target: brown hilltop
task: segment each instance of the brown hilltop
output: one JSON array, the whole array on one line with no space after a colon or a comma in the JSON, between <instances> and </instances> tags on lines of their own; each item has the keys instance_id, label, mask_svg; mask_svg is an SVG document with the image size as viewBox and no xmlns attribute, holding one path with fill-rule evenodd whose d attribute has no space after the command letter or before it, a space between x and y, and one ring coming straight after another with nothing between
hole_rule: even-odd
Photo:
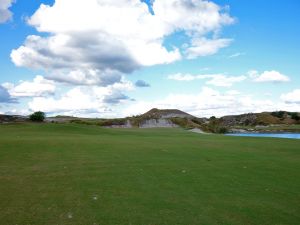
<instances>
[{"instance_id":1,"label":"brown hilltop","mask_svg":"<svg viewBox=\"0 0 300 225\"><path fill-rule=\"evenodd\" d=\"M193 116L187 113L177 109L160 109L154 108L141 115L142 118L149 119L157 119L161 118L165 119L172 118L195 118L195 116Z\"/></svg>"}]
</instances>

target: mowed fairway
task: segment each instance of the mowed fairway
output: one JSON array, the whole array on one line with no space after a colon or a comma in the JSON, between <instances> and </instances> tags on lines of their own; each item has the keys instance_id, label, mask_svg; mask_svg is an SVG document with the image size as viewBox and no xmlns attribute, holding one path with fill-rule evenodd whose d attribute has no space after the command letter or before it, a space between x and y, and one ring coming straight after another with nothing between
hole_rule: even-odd
<instances>
[{"instance_id":1,"label":"mowed fairway","mask_svg":"<svg viewBox=\"0 0 300 225\"><path fill-rule=\"evenodd\" d=\"M181 129L107 129L94 126L66 124L25 124L21 125L0 125L0 225L119 225L191 225L195 224L216 225L252 224L259 225L289 224L295 225L300 223L300 140L261 138L229 137L218 135L204 135L192 133Z\"/></svg>"}]
</instances>

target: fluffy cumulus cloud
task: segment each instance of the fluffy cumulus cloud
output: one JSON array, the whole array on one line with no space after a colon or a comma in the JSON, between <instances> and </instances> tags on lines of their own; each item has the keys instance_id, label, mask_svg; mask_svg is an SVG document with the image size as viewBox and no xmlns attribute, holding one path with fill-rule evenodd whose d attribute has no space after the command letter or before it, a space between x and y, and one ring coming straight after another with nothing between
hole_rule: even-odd
<instances>
[{"instance_id":1,"label":"fluffy cumulus cloud","mask_svg":"<svg viewBox=\"0 0 300 225\"><path fill-rule=\"evenodd\" d=\"M290 80L290 78L289 77L285 75L280 73L280 72L274 70L270 71L264 71L263 73L259 74L257 71L253 70L254 71L249 71L248 74L253 80L255 82L261 82L259 83L267 82L280 83L285 82L289 82Z\"/></svg>"},{"instance_id":2,"label":"fluffy cumulus cloud","mask_svg":"<svg viewBox=\"0 0 300 225\"><path fill-rule=\"evenodd\" d=\"M143 80L139 80L135 82L135 86L138 87L150 87L150 84Z\"/></svg>"},{"instance_id":3,"label":"fluffy cumulus cloud","mask_svg":"<svg viewBox=\"0 0 300 225\"><path fill-rule=\"evenodd\" d=\"M123 76L123 74L117 71L109 70L102 71L98 70L88 69L90 70L83 70L77 69L79 70L73 70L69 72L66 73L58 71L57 70L55 74L47 75L47 78L58 82L70 84L75 85L87 85L106 86L120 82Z\"/></svg>"},{"instance_id":4,"label":"fluffy cumulus cloud","mask_svg":"<svg viewBox=\"0 0 300 225\"><path fill-rule=\"evenodd\" d=\"M16 0L0 0L0 23L3 23L11 19L12 15L12 13L9 9L14 2Z\"/></svg>"},{"instance_id":5,"label":"fluffy cumulus cloud","mask_svg":"<svg viewBox=\"0 0 300 225\"><path fill-rule=\"evenodd\" d=\"M246 78L245 76L228 76L224 75L220 74L222 75L211 76L212 79L206 82L208 84L215 85L213 86L226 87L231 87L233 84L241 82L247 79Z\"/></svg>"},{"instance_id":6,"label":"fluffy cumulus cloud","mask_svg":"<svg viewBox=\"0 0 300 225\"><path fill-rule=\"evenodd\" d=\"M287 76L279 72L274 70L270 71L265 71L261 74L257 71L255 70L251 70L253 71L248 71L247 75L234 76L230 76L225 74L202 74L198 75L186 74L179 73L170 75L167 78L171 80L182 81L204 80L207 79L206 84L208 84L221 87L231 87L233 84L241 82L246 80L250 80L254 82L263 83L271 82L272 83L278 83L289 82L290 78Z\"/></svg>"},{"instance_id":7,"label":"fluffy cumulus cloud","mask_svg":"<svg viewBox=\"0 0 300 225\"><path fill-rule=\"evenodd\" d=\"M192 114L196 116L203 117L208 117L213 115L218 116L255 112L270 111L274 110L275 103L269 100L257 100L251 96L241 94L235 90L231 90L223 93L214 89L207 87L203 87L201 91L197 94L193 95L189 94L171 94L163 99L156 101L151 102L141 101L137 101L133 103L124 111L124 115L135 115L146 111L152 108L177 108Z\"/></svg>"},{"instance_id":8,"label":"fluffy cumulus cloud","mask_svg":"<svg viewBox=\"0 0 300 225\"><path fill-rule=\"evenodd\" d=\"M51 98L39 97L34 98L29 104L30 110L35 111L39 111L37 110L43 111L47 113L54 113L52 112L59 113L67 112L70 114L76 114L80 113L80 114L88 112L92 112L97 109L99 110L104 108L102 102L95 99L85 91L78 87L77 87L64 94L59 98L49 97Z\"/></svg>"},{"instance_id":9,"label":"fluffy cumulus cloud","mask_svg":"<svg viewBox=\"0 0 300 225\"><path fill-rule=\"evenodd\" d=\"M20 81L20 83L16 85L15 85L11 83L4 83L3 86L6 87L10 95L14 97L40 97L54 94L56 89L55 83L53 81L45 79L44 77L40 76L36 76L32 82L26 81Z\"/></svg>"},{"instance_id":10,"label":"fluffy cumulus cloud","mask_svg":"<svg viewBox=\"0 0 300 225\"><path fill-rule=\"evenodd\" d=\"M0 85L0 103L11 103L15 102L15 99L12 98L8 91L4 86Z\"/></svg>"},{"instance_id":11,"label":"fluffy cumulus cloud","mask_svg":"<svg viewBox=\"0 0 300 225\"><path fill-rule=\"evenodd\" d=\"M36 12L28 19L28 23L40 32L47 32L48 36L31 35L27 37L23 45L12 51L11 56L13 62L18 66L37 69L43 69L49 73L47 78L62 82L76 84L105 86L120 82L122 75L130 73L139 68L159 64L168 64L186 57L192 58L214 54L221 48L228 46L232 40L218 37L222 27L233 23L234 19L229 15L228 10L210 1L198 0L157 0L152 3L153 14L149 10L147 4L139 0L56 0L52 6L42 4ZM177 32L181 32L189 38L185 46L175 46L171 49L164 46L164 39Z\"/></svg>"},{"instance_id":12,"label":"fluffy cumulus cloud","mask_svg":"<svg viewBox=\"0 0 300 225\"><path fill-rule=\"evenodd\" d=\"M187 58L191 59L196 58L200 56L207 56L212 55L218 52L219 49L223 48L228 46L232 41L231 39L215 39L211 40L204 38L197 38L192 41L192 45L191 46L187 48L186 52L187 56Z\"/></svg>"},{"instance_id":13,"label":"fluffy cumulus cloud","mask_svg":"<svg viewBox=\"0 0 300 225\"><path fill-rule=\"evenodd\" d=\"M184 74L179 73L171 75L170 76L169 74L168 79L172 80L181 81L186 81L201 80L208 79L208 81L206 81L206 84L208 84L220 87L231 87L233 84L241 82L247 79L247 77L245 76L230 76L222 74L214 74L202 75L198 75Z\"/></svg>"},{"instance_id":14,"label":"fluffy cumulus cloud","mask_svg":"<svg viewBox=\"0 0 300 225\"><path fill-rule=\"evenodd\" d=\"M253 113L257 112L282 110L291 111L300 111L300 99L296 97L300 90L297 90L281 97L285 100L291 98L294 100L288 104L282 101L276 101L265 99L258 99L251 95L246 95L234 90L230 90L225 92L221 92L212 88L207 87L203 87L201 91L195 95L187 94L171 94L160 100L154 101L143 101L138 100L130 104L124 111L124 116L140 114L143 113L152 108L160 108L164 109L173 108L180 109L198 117L222 116L227 115L234 115L246 113Z\"/></svg>"},{"instance_id":15,"label":"fluffy cumulus cloud","mask_svg":"<svg viewBox=\"0 0 300 225\"><path fill-rule=\"evenodd\" d=\"M29 103L29 109L32 111L43 111L49 114L61 114L79 116L86 116L90 117L94 116L107 117L108 115L113 116L118 115L113 113L112 112L111 106L128 101L132 100L122 92L134 90L134 85L130 82L122 78L121 82L106 86L107 87L91 86L92 87L82 86L74 87L59 96L44 96L34 97Z\"/></svg>"},{"instance_id":16,"label":"fluffy cumulus cloud","mask_svg":"<svg viewBox=\"0 0 300 225\"><path fill-rule=\"evenodd\" d=\"M300 104L300 89L296 89L288 93L284 94L281 95L281 100L282 100L287 103L290 104L294 104L292 103L299 104Z\"/></svg>"}]
</instances>

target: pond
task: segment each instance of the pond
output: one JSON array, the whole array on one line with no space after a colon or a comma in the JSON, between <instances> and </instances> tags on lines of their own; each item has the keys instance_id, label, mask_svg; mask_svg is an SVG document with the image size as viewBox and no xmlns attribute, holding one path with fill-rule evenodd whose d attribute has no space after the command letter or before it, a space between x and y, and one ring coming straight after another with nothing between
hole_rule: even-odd
<instances>
[{"instance_id":1,"label":"pond","mask_svg":"<svg viewBox=\"0 0 300 225\"><path fill-rule=\"evenodd\" d=\"M234 133L230 134L225 134L228 136L238 136L255 137L266 137L281 138L285 138L300 139L300 133Z\"/></svg>"}]
</instances>

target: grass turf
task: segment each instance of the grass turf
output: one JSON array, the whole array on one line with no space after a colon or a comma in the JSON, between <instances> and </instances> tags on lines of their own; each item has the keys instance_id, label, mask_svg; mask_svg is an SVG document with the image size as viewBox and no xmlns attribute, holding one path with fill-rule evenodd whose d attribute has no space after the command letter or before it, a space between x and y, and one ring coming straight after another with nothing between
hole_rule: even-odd
<instances>
[{"instance_id":1,"label":"grass turf","mask_svg":"<svg viewBox=\"0 0 300 225\"><path fill-rule=\"evenodd\" d=\"M0 225L97 225L124 225L164 225L222 224L227 225L246 224L300 224L300 140L264 138L232 137L217 135L199 135L179 129L108 129L92 126L69 124L65 125L55 124L24 124L20 125L0 125Z\"/></svg>"}]
</instances>

